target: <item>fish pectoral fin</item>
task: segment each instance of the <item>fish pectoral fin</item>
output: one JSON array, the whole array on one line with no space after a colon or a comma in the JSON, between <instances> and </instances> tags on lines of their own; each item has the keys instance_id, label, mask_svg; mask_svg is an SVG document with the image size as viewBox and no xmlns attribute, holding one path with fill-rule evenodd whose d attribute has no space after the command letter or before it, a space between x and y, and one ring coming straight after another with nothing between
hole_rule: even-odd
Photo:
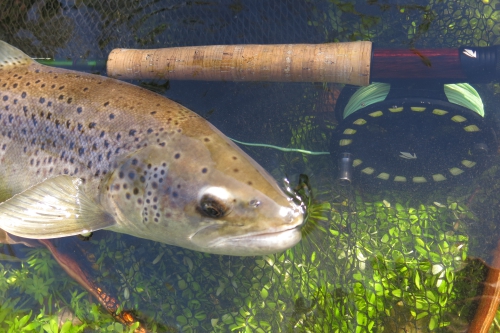
<instances>
[{"instance_id":1,"label":"fish pectoral fin","mask_svg":"<svg viewBox=\"0 0 500 333\"><path fill-rule=\"evenodd\" d=\"M70 236L93 231L111 226L115 224L114 218L84 192L81 179L63 175L48 179L16 195L0 204L0 228L12 234L20 237L42 239Z\"/></svg>"}]
</instances>

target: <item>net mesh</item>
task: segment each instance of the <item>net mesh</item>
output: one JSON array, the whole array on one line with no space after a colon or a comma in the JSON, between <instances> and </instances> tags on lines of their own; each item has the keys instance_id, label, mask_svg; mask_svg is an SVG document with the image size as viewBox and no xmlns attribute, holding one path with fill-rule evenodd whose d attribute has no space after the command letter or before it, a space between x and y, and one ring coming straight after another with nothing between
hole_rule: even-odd
<instances>
[{"instance_id":1,"label":"net mesh","mask_svg":"<svg viewBox=\"0 0 500 333\"><path fill-rule=\"evenodd\" d=\"M90 241L92 251L88 258L97 282L115 292L124 308L135 310L154 332L393 332L464 331L474 312L474 297L480 293L485 271L482 261L465 259L474 256L491 263L490 254L498 239L498 168L494 166L473 182L444 189L430 189L426 192L375 190L363 187L341 188L336 185L331 157L284 153L256 148L244 148L279 180L287 176L308 204L308 218L302 242L294 248L278 255L244 258L209 255L117 234L103 232ZM500 9L499 1L293 1L221 1L93 0L17 0L0 2L0 39L18 47L33 57L71 59L103 59L115 47L137 48L244 43L314 43L371 39L377 47L456 47L460 45L499 45ZM341 87L333 84L162 82L138 82L157 90L206 117L227 135L236 139L326 152L336 122L331 110ZM53 325L59 308L68 308L82 320L87 331L123 331L76 284L62 273L45 249L30 249L19 254L17 248L5 247L6 259L11 260L0 264L0 328L35 330ZM498 89L494 84L479 87L489 117L494 123Z\"/></svg>"}]
</instances>

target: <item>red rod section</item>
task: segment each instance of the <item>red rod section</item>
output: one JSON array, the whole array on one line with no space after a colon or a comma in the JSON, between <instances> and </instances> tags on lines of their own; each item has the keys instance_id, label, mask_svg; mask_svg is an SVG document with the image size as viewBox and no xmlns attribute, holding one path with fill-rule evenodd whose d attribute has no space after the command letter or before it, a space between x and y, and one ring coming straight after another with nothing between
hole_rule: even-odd
<instances>
[{"instance_id":1,"label":"red rod section","mask_svg":"<svg viewBox=\"0 0 500 333\"><path fill-rule=\"evenodd\" d=\"M414 49L374 49L373 54L371 68L371 81L382 81L390 79L463 79L467 79L466 75L463 71L461 66L459 53L459 49L424 49L420 50Z\"/></svg>"}]
</instances>

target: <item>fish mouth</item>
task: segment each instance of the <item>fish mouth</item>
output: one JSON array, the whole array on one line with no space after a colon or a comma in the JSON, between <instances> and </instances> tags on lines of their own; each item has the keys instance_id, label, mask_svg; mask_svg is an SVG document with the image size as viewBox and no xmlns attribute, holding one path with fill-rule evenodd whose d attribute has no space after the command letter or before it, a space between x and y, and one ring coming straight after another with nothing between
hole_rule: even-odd
<instances>
[{"instance_id":1,"label":"fish mouth","mask_svg":"<svg viewBox=\"0 0 500 333\"><path fill-rule=\"evenodd\" d=\"M277 253L288 249L296 245L301 239L301 224L286 229L276 230L269 230L239 235L232 237L225 237L221 236L211 242L205 244L204 249L205 252L227 255L244 256L264 255ZM204 228L203 233L210 229L214 230L215 225L208 228Z\"/></svg>"}]
</instances>

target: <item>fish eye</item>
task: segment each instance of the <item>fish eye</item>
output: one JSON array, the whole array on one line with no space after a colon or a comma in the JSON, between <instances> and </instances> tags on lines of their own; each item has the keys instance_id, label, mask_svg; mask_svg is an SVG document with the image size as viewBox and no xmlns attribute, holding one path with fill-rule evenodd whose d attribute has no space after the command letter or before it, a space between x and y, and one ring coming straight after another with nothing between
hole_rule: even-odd
<instances>
[{"instance_id":1,"label":"fish eye","mask_svg":"<svg viewBox=\"0 0 500 333\"><path fill-rule=\"evenodd\" d=\"M204 215L208 217L215 218L220 218L226 215L228 209L221 201L216 198L210 195L203 195L200 200L198 210Z\"/></svg>"}]
</instances>

